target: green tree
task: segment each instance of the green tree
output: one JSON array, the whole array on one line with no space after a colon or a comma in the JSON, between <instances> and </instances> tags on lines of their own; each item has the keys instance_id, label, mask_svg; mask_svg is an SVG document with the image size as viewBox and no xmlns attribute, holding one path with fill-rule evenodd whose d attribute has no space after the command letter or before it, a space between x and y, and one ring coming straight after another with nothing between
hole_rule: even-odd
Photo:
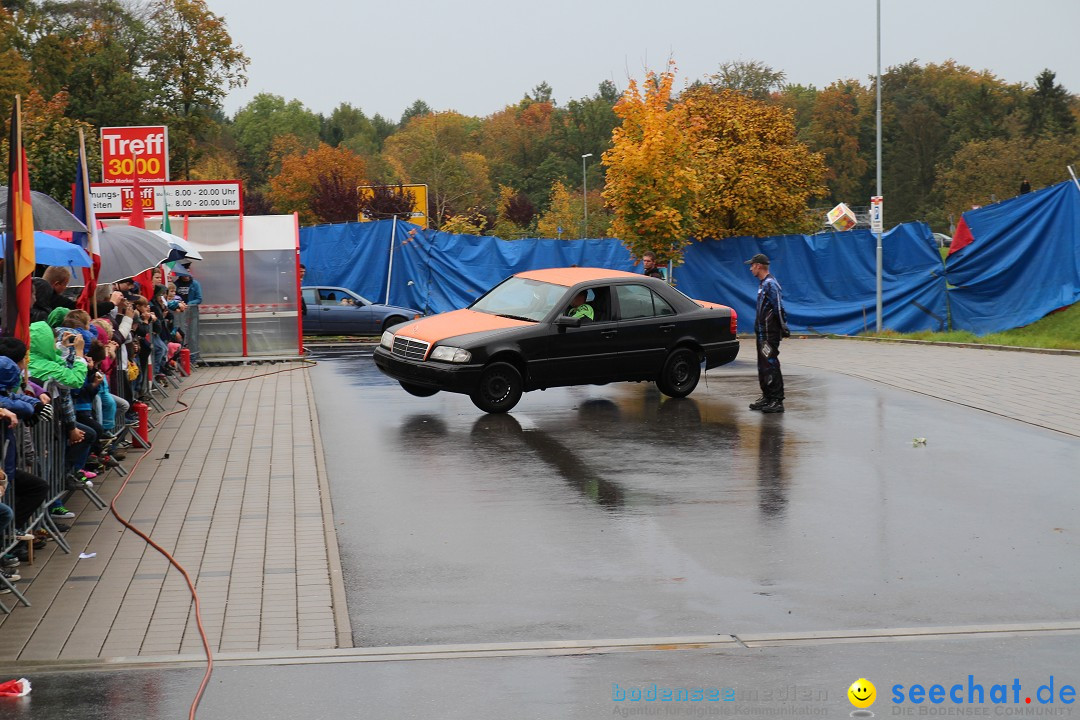
<instances>
[{"instance_id":1,"label":"green tree","mask_svg":"<svg viewBox=\"0 0 1080 720\"><path fill-rule=\"evenodd\" d=\"M783 88L786 75L783 71L776 70L762 62L753 60L751 61L735 61L722 63L718 72L710 77L711 84L718 89L729 89L756 99L764 99Z\"/></svg>"},{"instance_id":2,"label":"green tree","mask_svg":"<svg viewBox=\"0 0 1080 720\"><path fill-rule=\"evenodd\" d=\"M397 127L404 128L412 118L429 115L434 112L427 103L422 100L418 99L403 112Z\"/></svg>"},{"instance_id":3,"label":"green tree","mask_svg":"<svg viewBox=\"0 0 1080 720\"><path fill-rule=\"evenodd\" d=\"M291 135L299 139L302 145L313 149L319 141L320 118L310 111L298 100L286 101L283 97L261 92L236 113L233 119L232 130L238 147L242 170L250 182L256 185L265 183L274 170L270 150L275 138Z\"/></svg>"},{"instance_id":4,"label":"green tree","mask_svg":"<svg viewBox=\"0 0 1080 720\"><path fill-rule=\"evenodd\" d=\"M246 83L245 71L249 60L239 47L235 46L222 18L210 12L204 0L155 0L149 5L148 30L154 41L146 56L146 72L152 83L152 102L170 128L170 150L173 166L180 171L176 176L188 178L193 161L197 161L199 143L213 127L212 112L219 108L227 92Z\"/></svg>"},{"instance_id":5,"label":"green tree","mask_svg":"<svg viewBox=\"0 0 1080 720\"><path fill-rule=\"evenodd\" d=\"M439 228L443 220L459 213L458 208L469 208L485 204L490 200L490 174L487 159L476 151L476 137L479 121L454 112L440 112L413 117L403 129L388 138L384 145L383 157L392 171L394 182L413 183L426 183L429 187L430 219Z\"/></svg>"},{"instance_id":6,"label":"green tree","mask_svg":"<svg viewBox=\"0 0 1080 720\"><path fill-rule=\"evenodd\" d=\"M1026 130L1029 136L1063 134L1073 135L1076 131L1076 119L1070 108L1070 95L1062 85L1055 83L1056 74L1046 68L1037 78L1033 92L1028 96L1026 106Z\"/></svg>"}]
</instances>

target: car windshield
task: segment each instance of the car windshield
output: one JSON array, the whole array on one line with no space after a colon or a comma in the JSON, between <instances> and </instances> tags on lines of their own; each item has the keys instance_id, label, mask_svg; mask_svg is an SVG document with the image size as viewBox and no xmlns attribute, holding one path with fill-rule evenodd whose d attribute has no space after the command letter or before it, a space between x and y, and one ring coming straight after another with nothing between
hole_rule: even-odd
<instances>
[{"instance_id":1,"label":"car windshield","mask_svg":"<svg viewBox=\"0 0 1080 720\"><path fill-rule=\"evenodd\" d=\"M469 307L475 311L517 319L538 322L548 315L566 293L566 287L540 281L518 277L511 277L493 289Z\"/></svg>"}]
</instances>

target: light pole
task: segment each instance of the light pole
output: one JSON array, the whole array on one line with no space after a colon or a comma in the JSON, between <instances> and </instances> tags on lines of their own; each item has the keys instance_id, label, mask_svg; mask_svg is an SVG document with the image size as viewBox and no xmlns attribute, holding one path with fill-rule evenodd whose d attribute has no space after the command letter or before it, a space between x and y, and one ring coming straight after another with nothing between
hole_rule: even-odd
<instances>
[{"instance_id":1,"label":"light pole","mask_svg":"<svg viewBox=\"0 0 1080 720\"><path fill-rule=\"evenodd\" d=\"M586 160L587 158L592 157L592 153L582 154L583 176L583 194L584 216L584 222L583 237L587 236L588 232L588 218L587 195Z\"/></svg>"},{"instance_id":2,"label":"light pole","mask_svg":"<svg viewBox=\"0 0 1080 720\"><path fill-rule=\"evenodd\" d=\"M882 126L881 103L882 94L881 79L881 1L877 0L877 58L876 81L876 195L880 198L882 194ZM877 231L876 260L876 330L879 334L882 329L882 275L883 263L882 228Z\"/></svg>"}]
</instances>

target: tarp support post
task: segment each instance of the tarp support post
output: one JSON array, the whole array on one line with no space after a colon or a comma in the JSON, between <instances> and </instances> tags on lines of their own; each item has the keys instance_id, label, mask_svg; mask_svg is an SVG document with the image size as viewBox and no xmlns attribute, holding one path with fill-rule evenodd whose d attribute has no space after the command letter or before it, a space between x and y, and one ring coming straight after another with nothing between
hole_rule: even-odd
<instances>
[{"instance_id":1,"label":"tarp support post","mask_svg":"<svg viewBox=\"0 0 1080 720\"><path fill-rule=\"evenodd\" d=\"M385 304L390 305L390 291L392 275L394 255L394 249L396 242L396 215L392 217L392 231L391 238L386 291Z\"/></svg>"}]
</instances>

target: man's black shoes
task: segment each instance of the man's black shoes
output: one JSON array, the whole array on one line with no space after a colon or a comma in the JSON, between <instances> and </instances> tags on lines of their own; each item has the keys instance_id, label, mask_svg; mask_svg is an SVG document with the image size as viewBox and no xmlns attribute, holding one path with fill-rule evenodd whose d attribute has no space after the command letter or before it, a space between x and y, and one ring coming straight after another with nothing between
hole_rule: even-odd
<instances>
[{"instance_id":1,"label":"man's black shoes","mask_svg":"<svg viewBox=\"0 0 1080 720\"><path fill-rule=\"evenodd\" d=\"M761 412L766 413L781 413L785 412L782 400L772 400L761 407Z\"/></svg>"},{"instance_id":2,"label":"man's black shoes","mask_svg":"<svg viewBox=\"0 0 1080 720\"><path fill-rule=\"evenodd\" d=\"M758 410L762 410L763 407L771 402L771 401L763 396L759 397L759 398L749 405L749 409L757 411Z\"/></svg>"}]
</instances>

